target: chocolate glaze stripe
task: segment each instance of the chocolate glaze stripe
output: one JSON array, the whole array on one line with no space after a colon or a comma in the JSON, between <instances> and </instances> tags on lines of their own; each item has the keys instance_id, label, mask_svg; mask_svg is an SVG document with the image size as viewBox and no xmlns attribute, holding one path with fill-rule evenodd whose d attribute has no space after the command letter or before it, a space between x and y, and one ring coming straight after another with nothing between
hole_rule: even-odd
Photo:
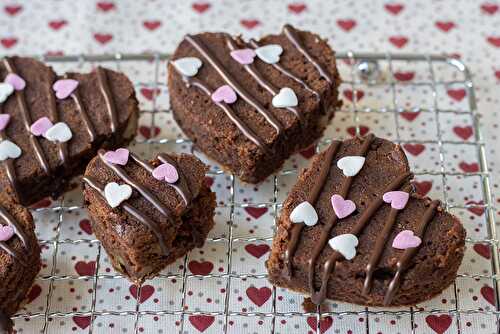
<instances>
[{"instance_id":1,"label":"chocolate glaze stripe","mask_svg":"<svg viewBox=\"0 0 500 334\"><path fill-rule=\"evenodd\" d=\"M149 202L163 215L169 218L171 217L170 210L151 192L146 188L131 178L125 171L125 170L117 165L108 162L104 157L104 150L99 150L98 154L101 160L104 164L114 172L125 182L135 189Z\"/></svg>"},{"instance_id":2,"label":"chocolate glaze stripe","mask_svg":"<svg viewBox=\"0 0 500 334\"><path fill-rule=\"evenodd\" d=\"M227 71L216 57L212 55L212 54L202 41L196 37L188 34L185 38L212 66L225 82L233 88L237 92L239 96L258 111L275 129L279 133L283 132L283 128L277 119L256 99Z\"/></svg>"},{"instance_id":3,"label":"chocolate glaze stripe","mask_svg":"<svg viewBox=\"0 0 500 334\"><path fill-rule=\"evenodd\" d=\"M79 95L78 91L78 87L72 92L71 96L74 101L76 106L85 126L90 138L91 143L95 140L96 136L95 130L93 125ZM65 74L64 77L65 78L69 79L73 79L73 75L69 74Z\"/></svg>"},{"instance_id":4,"label":"chocolate glaze stripe","mask_svg":"<svg viewBox=\"0 0 500 334\"><path fill-rule=\"evenodd\" d=\"M319 92L310 87L307 83L282 66L282 65L278 63L276 63L272 64L272 66L282 73L303 86L304 88L313 94L320 100L321 100L321 98ZM254 39L250 39L249 44L255 49L259 48L260 46Z\"/></svg>"},{"instance_id":5,"label":"chocolate glaze stripe","mask_svg":"<svg viewBox=\"0 0 500 334\"><path fill-rule=\"evenodd\" d=\"M372 285L373 274L375 269L379 262L383 252L385 246L390 236L398 214L399 210L395 209L391 207L391 209L385 223L382 231L376 239L375 246L365 270L366 274L363 289L363 294L366 295L370 292ZM402 191L409 193L411 191L411 187L407 186Z\"/></svg>"},{"instance_id":6,"label":"chocolate glaze stripe","mask_svg":"<svg viewBox=\"0 0 500 334\"><path fill-rule=\"evenodd\" d=\"M258 137L256 133L245 124L236 114L232 109L232 108L225 103L213 102L221 108L230 119L245 136L256 145L260 148L267 153L269 153L269 150L266 144ZM193 86L197 87L203 91L206 95L211 96L212 92L208 86L199 79L183 76L179 73L182 77L187 87Z\"/></svg>"},{"instance_id":7,"label":"chocolate glaze stripe","mask_svg":"<svg viewBox=\"0 0 500 334\"><path fill-rule=\"evenodd\" d=\"M415 256L418 251L420 247L416 247L414 248L410 248L405 250L402 256L396 265L397 270L394 276L389 285L388 289L384 298L384 305L389 305L393 298L400 285L401 277L408 268L410 264L411 259ZM418 229L414 234L422 239L424 235L426 228L428 224L434 217L437 208L440 202L436 200L431 202L421 219Z\"/></svg>"},{"instance_id":8,"label":"chocolate glaze stripe","mask_svg":"<svg viewBox=\"0 0 500 334\"><path fill-rule=\"evenodd\" d=\"M384 193L400 188L405 181L412 175L408 172L402 175L401 175L391 182L377 198L374 202L372 202L362 214L350 233L359 237L360 234L372 217L384 203L382 197ZM326 295L329 279L334 269L337 262L343 259L343 256L335 250L328 260L324 263L324 271L322 277L320 290L317 292L314 287L314 274L310 276L311 299L315 304L319 305L326 299Z\"/></svg>"},{"instance_id":9,"label":"chocolate glaze stripe","mask_svg":"<svg viewBox=\"0 0 500 334\"><path fill-rule=\"evenodd\" d=\"M315 205L320 194L323 188L330 171L330 167L340 145L340 141L334 141L328 148L320 168L319 176L307 198L307 201L313 206ZM292 224L291 237L284 255L284 261L288 278L293 277L293 272L291 263L291 259L294 255L296 250L301 232L305 225L303 223L299 224Z\"/></svg>"},{"instance_id":10,"label":"chocolate glaze stripe","mask_svg":"<svg viewBox=\"0 0 500 334\"><path fill-rule=\"evenodd\" d=\"M100 89L105 100L110 119L111 132L116 132L118 125L118 121L115 102L111 93L108 82L107 75L105 71L102 67L98 66L96 69L96 72L99 84Z\"/></svg>"},{"instance_id":11,"label":"chocolate glaze stripe","mask_svg":"<svg viewBox=\"0 0 500 334\"><path fill-rule=\"evenodd\" d=\"M54 124L58 122L59 116L58 118L57 106L55 96L53 92L52 85L47 85L47 96L49 105L48 107L49 115L51 120ZM58 142L59 154L62 164L65 165L67 164L67 154L68 156L67 143L65 142Z\"/></svg>"},{"instance_id":12,"label":"chocolate glaze stripe","mask_svg":"<svg viewBox=\"0 0 500 334\"><path fill-rule=\"evenodd\" d=\"M19 186L17 179L14 163L14 159L8 159L3 161L4 167L5 165L6 174L13 189L15 197L20 201L20 197ZM7 134L6 136L5 130L1 131L0 132L0 141L2 141L8 139ZM0 104L0 114L3 113L2 107Z\"/></svg>"},{"instance_id":13,"label":"chocolate glaze stripe","mask_svg":"<svg viewBox=\"0 0 500 334\"><path fill-rule=\"evenodd\" d=\"M162 233L158 224L149 218L144 214L136 209L126 202L122 202L121 207L127 212L133 216L141 223L148 227L155 235L159 241L160 247L165 255L169 255L169 251L164 241ZM83 181L100 194L105 201L105 196L103 188L92 178L84 176Z\"/></svg>"},{"instance_id":14,"label":"chocolate glaze stripe","mask_svg":"<svg viewBox=\"0 0 500 334\"><path fill-rule=\"evenodd\" d=\"M337 217L334 213L331 218L327 221L323 228L321 232L320 238L318 242L313 249L311 257L308 262L309 276L309 287L311 294L311 299L313 300L315 289L314 283L315 269L316 263L318 258L325 247L329 239L331 230L337 223ZM345 177L343 181L340 186L340 190L336 193L347 199L348 194L354 177ZM374 134L369 134L365 139L359 151L356 155L359 156L366 156L369 149L374 138Z\"/></svg>"},{"instance_id":15,"label":"chocolate glaze stripe","mask_svg":"<svg viewBox=\"0 0 500 334\"><path fill-rule=\"evenodd\" d=\"M179 177L178 184L174 184L168 183L168 185L172 186L179 194L182 198L185 203L186 207L188 206L192 199L192 195L187 185L184 174L180 170L177 165L176 162L165 155L159 154L158 159L164 163L167 162L174 166L178 173ZM130 153L130 157L139 165L150 173L153 173L154 167L147 162L143 160L133 153Z\"/></svg>"},{"instance_id":16,"label":"chocolate glaze stripe","mask_svg":"<svg viewBox=\"0 0 500 334\"><path fill-rule=\"evenodd\" d=\"M283 28L285 35L295 47L298 51L302 53L306 59L314 65L322 77L326 79L331 85L334 81L331 76L319 62L307 51L305 47L302 43L294 28L290 25L286 24Z\"/></svg>"},{"instance_id":17,"label":"chocolate glaze stripe","mask_svg":"<svg viewBox=\"0 0 500 334\"><path fill-rule=\"evenodd\" d=\"M277 88L270 82L264 78L258 70L255 65L251 64L246 64L248 65L244 65L245 70L254 78L259 85L267 90L273 97L279 93ZM226 35L226 43L231 51L237 50L235 43L230 35ZM303 125L304 121L303 115L295 108L288 107L286 109L294 113Z\"/></svg>"},{"instance_id":18,"label":"chocolate glaze stripe","mask_svg":"<svg viewBox=\"0 0 500 334\"><path fill-rule=\"evenodd\" d=\"M30 127L32 123L31 116L27 104L24 92L23 90L19 91L15 90L15 96L17 99L19 105L25 128L29 136L29 139L41 166L44 171L49 176L51 173L50 167L47 161L43 151L38 141L37 137L32 134L30 130ZM9 73L16 74L16 70L14 66L8 58L4 58L3 61L4 65Z\"/></svg>"}]
</instances>

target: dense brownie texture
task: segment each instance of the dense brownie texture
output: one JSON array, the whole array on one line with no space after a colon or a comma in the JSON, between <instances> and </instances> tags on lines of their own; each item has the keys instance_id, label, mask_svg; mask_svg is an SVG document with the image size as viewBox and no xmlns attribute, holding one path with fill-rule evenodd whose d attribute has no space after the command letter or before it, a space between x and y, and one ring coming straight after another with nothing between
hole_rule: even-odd
<instances>
[{"instance_id":1,"label":"dense brownie texture","mask_svg":"<svg viewBox=\"0 0 500 334\"><path fill-rule=\"evenodd\" d=\"M284 33L266 36L258 41L244 41L240 38L223 33L203 33L187 37L180 43L171 60L187 57L197 57L204 63L193 78L184 77L170 62L168 80L171 105L175 119L187 136L192 139L197 147L224 168L233 172L245 182L258 183L277 170L290 155L309 146L320 137L333 114L335 108L341 104L338 98L338 88L340 81L336 66L335 54L325 40L310 32L296 30L290 26L285 26L310 55L313 61L307 59ZM280 132L246 99L238 94L236 102L231 104L221 103L216 105L210 96L217 88L228 83L199 51L190 40L204 47L220 63L222 68L282 127ZM250 65L244 66L231 57L230 42L235 49L252 48L272 44L278 44L284 49L278 64L266 64L256 56ZM275 92L279 92L282 87L289 87L294 91L298 99L298 106L294 108L277 108L272 105L273 95L249 71L259 74L266 86L272 86ZM244 132L227 114L229 109L261 142L261 147L250 139ZM323 76L315 64L319 64L324 71ZM208 91L201 89L199 84L203 85Z\"/></svg>"},{"instance_id":2,"label":"dense brownie texture","mask_svg":"<svg viewBox=\"0 0 500 334\"><path fill-rule=\"evenodd\" d=\"M0 242L0 323L4 319L14 315L24 300L41 268L40 248L34 230L35 226L31 215L27 209L19 205L1 201L0 204L0 225L5 226L9 225L13 226L15 233L9 240Z\"/></svg>"},{"instance_id":3,"label":"dense brownie texture","mask_svg":"<svg viewBox=\"0 0 500 334\"><path fill-rule=\"evenodd\" d=\"M165 215L134 188L132 197L113 210L102 195L92 188L86 180L90 178L102 189L110 182L125 184L124 180L98 156L89 163L84 176L84 191L85 205L88 209L92 220L93 230L107 252L115 269L125 275L134 282L139 283L158 274L163 268L195 247L202 247L209 231L214 226L215 195L204 182L207 167L194 156L185 154L178 155L170 154L167 155L175 163L180 179L174 184L188 194L188 205L184 200L180 192L166 182L155 179L150 172L130 157L126 165L120 167L129 177L146 189L169 211L169 215ZM124 203L128 204L147 217L158 230L161 241L152 229L124 209ZM148 162L153 169L162 163L157 158Z\"/></svg>"},{"instance_id":4,"label":"dense brownie texture","mask_svg":"<svg viewBox=\"0 0 500 334\"><path fill-rule=\"evenodd\" d=\"M323 284L327 284L324 297L363 305L378 306L414 305L438 294L454 281L464 253L465 231L458 219L443 210L438 202L416 195L410 181L411 176L406 157L401 147L386 140L374 137L367 151L365 164L358 174L352 177L352 183L347 192L347 197L356 204L356 211L348 217L337 220L326 239L345 233L354 233L355 226L368 208L381 198L388 185L398 179L403 180L394 190L404 190L411 194L404 210L398 210L395 222L381 251L381 257L374 267L370 290L363 294L368 262L376 249L376 240L388 235L381 232L388 221L392 205L382 202L358 234L357 255L349 262L341 256L328 278L323 277L325 262L336 255L327 242L314 265L314 291L318 291ZM309 278L310 271L308 263L318 244L322 231L335 214L330 201L331 196L340 192L347 178L337 166L337 160L348 155L360 155L361 146L368 138L355 138L340 143L331 163L324 165L328 170L324 184L320 179L320 172L332 147L314 157L309 167L300 173L298 180L285 202L279 219L270 257L267 263L270 281L275 285L297 291L312 296ZM397 270L397 265L406 251L393 248L392 243L395 236L403 230L419 231L426 213L433 213L424 231L421 246L413 249L417 252L411 255L400 274L400 285L395 287L393 297L384 301ZM298 235L298 242L294 252L290 245L293 232L300 224L292 223L289 217L293 209L300 203L309 199L317 183L323 184L314 206L319 218L318 223L312 227L304 226ZM290 263L285 259L288 251L290 255ZM288 269L287 263L291 264L291 275Z\"/></svg>"},{"instance_id":5,"label":"dense brownie texture","mask_svg":"<svg viewBox=\"0 0 500 334\"><path fill-rule=\"evenodd\" d=\"M4 138L13 142L21 148L23 154L15 160L9 159L0 163L0 191L20 204L29 205L49 195L56 197L68 188L71 177L81 174L92 157L94 157L99 147L114 148L127 144L133 137L136 131L138 114L138 104L132 84L125 75L111 70L100 68L101 81L98 80L97 69L88 74L68 73L68 77L79 82L75 91L82 110L78 106L73 95L61 100L55 97L55 93L52 87L55 81L64 78L55 74L52 68L34 59L28 58L12 57L0 62L0 82L9 74L6 60L15 72L26 81L26 86L22 91L14 92L0 107L0 112L10 114L10 122L4 131ZM33 137L38 144L49 168L48 174L37 156L34 145L30 140L29 126L41 117L48 117L53 123L64 122L69 126L72 132L72 139L61 146L42 137ZM84 121L85 114L95 135L92 140L89 130ZM8 176L8 163L12 164L13 179ZM63 145L66 153L65 164L63 161L60 150ZM108 87L107 94L101 87L101 82ZM28 118L25 124L23 117L23 109ZM116 117L116 122L111 121L112 112ZM22 108L24 100L26 109ZM112 131L112 122L115 127ZM109 98L109 104L105 101Z\"/></svg>"}]
</instances>

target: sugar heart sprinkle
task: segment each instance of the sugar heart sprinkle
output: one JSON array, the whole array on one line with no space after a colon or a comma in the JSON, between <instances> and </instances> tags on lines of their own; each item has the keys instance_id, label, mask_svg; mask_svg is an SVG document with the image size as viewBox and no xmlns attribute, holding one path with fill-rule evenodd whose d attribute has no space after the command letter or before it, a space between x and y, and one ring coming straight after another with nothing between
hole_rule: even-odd
<instances>
[{"instance_id":1,"label":"sugar heart sprinkle","mask_svg":"<svg viewBox=\"0 0 500 334\"><path fill-rule=\"evenodd\" d=\"M356 207L355 203L354 202L350 200L346 200L341 196L337 194L333 194L331 198L331 203L335 213L339 219L345 218L355 211Z\"/></svg>"},{"instance_id":2,"label":"sugar heart sprinkle","mask_svg":"<svg viewBox=\"0 0 500 334\"><path fill-rule=\"evenodd\" d=\"M56 97L59 99L64 99L71 95L77 87L78 87L79 83L77 80L69 79L61 79L56 81L53 85L53 89L56 93Z\"/></svg>"},{"instance_id":3,"label":"sugar heart sprinkle","mask_svg":"<svg viewBox=\"0 0 500 334\"><path fill-rule=\"evenodd\" d=\"M211 96L212 100L217 103L224 102L228 104L231 104L237 101L237 96L234 90L228 85L223 85L213 92Z\"/></svg>"},{"instance_id":4,"label":"sugar heart sprinkle","mask_svg":"<svg viewBox=\"0 0 500 334\"><path fill-rule=\"evenodd\" d=\"M391 191L383 194L383 198L384 202L389 203L390 203L392 208L397 210L401 210L405 207L408 202L409 198L409 193L402 191Z\"/></svg>"},{"instance_id":5,"label":"sugar heart sprinkle","mask_svg":"<svg viewBox=\"0 0 500 334\"><path fill-rule=\"evenodd\" d=\"M294 223L303 223L308 226L315 226L318 220L318 216L316 210L309 202L305 201L295 207L292 211L290 215L290 220Z\"/></svg>"},{"instance_id":6,"label":"sugar heart sprinkle","mask_svg":"<svg viewBox=\"0 0 500 334\"><path fill-rule=\"evenodd\" d=\"M113 208L117 207L124 201L130 198L132 194L132 187L127 184L121 185L115 182L111 182L113 183L108 183L105 187L104 191L105 193L105 197L109 205Z\"/></svg>"},{"instance_id":7,"label":"sugar heart sprinkle","mask_svg":"<svg viewBox=\"0 0 500 334\"><path fill-rule=\"evenodd\" d=\"M9 159L9 158L14 159L19 157L22 153L21 149L14 143L9 140L4 140L0 142L0 161L3 161Z\"/></svg>"},{"instance_id":8,"label":"sugar heart sprinkle","mask_svg":"<svg viewBox=\"0 0 500 334\"><path fill-rule=\"evenodd\" d=\"M0 83L0 103L1 103L5 102L10 95L14 92L14 88L11 84L7 83Z\"/></svg>"},{"instance_id":9,"label":"sugar heart sprinkle","mask_svg":"<svg viewBox=\"0 0 500 334\"><path fill-rule=\"evenodd\" d=\"M337 161L337 167L342 170L343 174L348 177L352 177L356 175L357 175L364 165L365 161L365 157L359 156L345 156Z\"/></svg>"},{"instance_id":10,"label":"sugar heart sprinkle","mask_svg":"<svg viewBox=\"0 0 500 334\"><path fill-rule=\"evenodd\" d=\"M0 226L0 242L2 242L10 240L13 236L15 231L14 230L11 226L7 225L8 226Z\"/></svg>"},{"instance_id":11,"label":"sugar heart sprinkle","mask_svg":"<svg viewBox=\"0 0 500 334\"><path fill-rule=\"evenodd\" d=\"M158 180L164 180L169 183L176 183L179 178L178 173L175 167L171 164L166 162L160 165L154 169L152 173L154 178Z\"/></svg>"},{"instance_id":12,"label":"sugar heart sprinkle","mask_svg":"<svg viewBox=\"0 0 500 334\"><path fill-rule=\"evenodd\" d=\"M329 244L332 249L338 252L347 260L353 259L356 255L356 248L359 242L358 238L352 234L341 234L329 240Z\"/></svg>"},{"instance_id":13,"label":"sugar heart sprinkle","mask_svg":"<svg viewBox=\"0 0 500 334\"><path fill-rule=\"evenodd\" d=\"M18 75L14 73L9 73L6 77L4 81L4 82L9 84L13 86L15 90L20 91L24 89L26 85L26 83L24 79Z\"/></svg>"},{"instance_id":14,"label":"sugar heart sprinkle","mask_svg":"<svg viewBox=\"0 0 500 334\"><path fill-rule=\"evenodd\" d=\"M263 61L269 64L274 64L279 62L280 60L280 55L282 54L283 50L281 46L277 44L269 44L255 49L256 55Z\"/></svg>"},{"instance_id":15,"label":"sugar heart sprinkle","mask_svg":"<svg viewBox=\"0 0 500 334\"><path fill-rule=\"evenodd\" d=\"M7 126L10 120L10 114L0 114L0 131L3 131Z\"/></svg>"},{"instance_id":16,"label":"sugar heart sprinkle","mask_svg":"<svg viewBox=\"0 0 500 334\"><path fill-rule=\"evenodd\" d=\"M422 241L420 237L414 235L414 232L410 230L404 230L400 232L399 232L394 239L392 245L393 248L404 250L409 248L413 248L418 247L421 243Z\"/></svg>"},{"instance_id":17,"label":"sugar heart sprinkle","mask_svg":"<svg viewBox=\"0 0 500 334\"><path fill-rule=\"evenodd\" d=\"M130 151L124 148L120 148L114 151L109 151L104 154L104 159L108 162L114 164L122 165L126 165L128 161Z\"/></svg>"},{"instance_id":18,"label":"sugar heart sprinkle","mask_svg":"<svg viewBox=\"0 0 500 334\"><path fill-rule=\"evenodd\" d=\"M202 62L199 58L193 57L186 57L184 58L180 58L172 62L173 65L182 75L190 77L194 76L198 73L198 69L202 66Z\"/></svg>"},{"instance_id":19,"label":"sugar heart sprinkle","mask_svg":"<svg viewBox=\"0 0 500 334\"><path fill-rule=\"evenodd\" d=\"M253 63L254 59L256 55L255 51L252 49L238 49L240 50L235 50L230 52L231 57L241 64L245 65Z\"/></svg>"},{"instance_id":20,"label":"sugar heart sprinkle","mask_svg":"<svg viewBox=\"0 0 500 334\"><path fill-rule=\"evenodd\" d=\"M41 117L43 118L40 118L31 125L30 130L32 134L36 136L40 136L46 133L46 131L50 129L53 125L49 118L45 117Z\"/></svg>"}]
</instances>

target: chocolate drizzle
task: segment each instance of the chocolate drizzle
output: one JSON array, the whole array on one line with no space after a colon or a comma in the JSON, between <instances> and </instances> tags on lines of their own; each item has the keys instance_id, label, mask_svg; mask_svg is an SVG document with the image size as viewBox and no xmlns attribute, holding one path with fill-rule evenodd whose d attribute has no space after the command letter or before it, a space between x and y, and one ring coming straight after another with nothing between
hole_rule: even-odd
<instances>
[{"instance_id":1,"label":"chocolate drizzle","mask_svg":"<svg viewBox=\"0 0 500 334\"><path fill-rule=\"evenodd\" d=\"M406 249L400 259L396 265L397 270L393 278L390 283L384 299L384 305L389 305L391 302L400 284L402 274L407 270L410 264L411 259L415 256L419 248L419 247ZM440 202L436 200L430 203L423 216L418 226L418 230L414 234L422 239L426 228L428 224L433 218L436 212L436 210Z\"/></svg>"},{"instance_id":2,"label":"chocolate drizzle","mask_svg":"<svg viewBox=\"0 0 500 334\"><path fill-rule=\"evenodd\" d=\"M7 223L7 225L12 227L15 235L17 235L23 244L24 248L28 250L28 238L21 227L8 211L4 207L0 206L0 217L3 221ZM0 248L2 249L12 256L17 260L24 266L26 266L26 262L22 256L11 247L7 243L6 241L0 241Z\"/></svg>"},{"instance_id":3,"label":"chocolate drizzle","mask_svg":"<svg viewBox=\"0 0 500 334\"><path fill-rule=\"evenodd\" d=\"M72 92L71 96L74 102L85 126L90 138L90 142L93 142L95 140L96 136L95 130L90 120L87 112L81 100L80 96L78 92L78 87ZM72 75L68 74L67 73L64 77L68 79L72 79Z\"/></svg>"},{"instance_id":4,"label":"chocolate drizzle","mask_svg":"<svg viewBox=\"0 0 500 334\"><path fill-rule=\"evenodd\" d=\"M263 77L263 76L258 70L254 64L247 64L243 66L247 72L253 77L260 86L264 88L273 96L277 95L279 92L277 88L270 82ZM231 51L237 50L236 45L231 36L226 35L226 43ZM296 108L288 107L286 109L294 113L299 120L303 123L304 121L303 116Z\"/></svg>"},{"instance_id":5,"label":"chocolate drizzle","mask_svg":"<svg viewBox=\"0 0 500 334\"><path fill-rule=\"evenodd\" d=\"M283 128L277 119L256 99L227 71L221 63L211 52L197 36L193 36L188 34L185 38L212 66L225 82L237 92L239 96L258 111L266 120L269 123L273 126L278 134L283 132Z\"/></svg>"},{"instance_id":6,"label":"chocolate drizzle","mask_svg":"<svg viewBox=\"0 0 500 334\"><path fill-rule=\"evenodd\" d=\"M307 50L301 41L295 29L290 25L286 24L283 28L283 31L285 35L290 41L298 51L302 53L306 59L314 65L322 77L327 80L329 84L333 84L334 81L331 76L324 68Z\"/></svg>"},{"instance_id":7,"label":"chocolate drizzle","mask_svg":"<svg viewBox=\"0 0 500 334\"><path fill-rule=\"evenodd\" d=\"M96 69L97 79L98 77L99 86L105 100L110 119L111 132L115 132L118 127L118 120L116 112L116 108L115 103L108 84L107 76L105 71L102 67L98 66Z\"/></svg>"}]
</instances>

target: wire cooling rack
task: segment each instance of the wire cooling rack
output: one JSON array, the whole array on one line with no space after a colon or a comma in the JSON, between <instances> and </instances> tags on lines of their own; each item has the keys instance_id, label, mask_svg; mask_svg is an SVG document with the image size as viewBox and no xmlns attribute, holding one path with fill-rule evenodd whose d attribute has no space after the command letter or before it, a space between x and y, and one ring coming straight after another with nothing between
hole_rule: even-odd
<instances>
[{"instance_id":1,"label":"wire cooling rack","mask_svg":"<svg viewBox=\"0 0 500 334\"><path fill-rule=\"evenodd\" d=\"M459 274L456 280L480 280L492 285L494 294L491 308L477 307L464 308L461 302L464 294L471 293L453 284L453 305L443 308L421 308L415 307L396 309L357 308L335 311L317 308L315 312L305 312L301 308L288 312L282 312L278 305L278 288L272 288L270 312L246 311L234 311L229 307L234 280L257 279L265 280L265 273L257 274L240 273L233 266L233 245L237 242L271 242L273 236L244 238L234 236L235 212L243 208L268 208L277 217L284 196L280 194L280 176L297 175L297 168L285 168L272 178L272 195L270 201L251 203L239 200L235 189L236 177L213 168L208 174L214 176L225 175L228 181L227 200L219 206L229 212L227 235L208 239L207 244L225 244L227 258L225 269L217 274L197 275L188 272L186 256L180 273L161 277L181 281L179 307L173 309L161 306L153 310L142 309L138 297L134 311L124 311L120 309L98 310L96 306L98 281L102 279L125 280L122 276L101 272L99 267L104 253L98 240L90 239L64 238L61 231L65 223L65 213L83 209L80 205L68 205L63 196L50 207L32 209L38 216L47 211L58 216L53 237L40 240L40 244L53 250L47 262L51 264L38 279L47 287L45 299L41 308L17 314L14 318L17 327L24 328L23 332L62 333L52 328L51 323L65 321L75 317L90 319L90 323L82 327L86 333L114 332L112 328L101 328L96 325L96 318L111 317L133 317L133 324L121 332L149 333L148 325L142 325L141 318L173 315L177 320L174 327L164 328L162 333L196 333L201 331L189 326L187 317L199 315L218 318L220 326L218 333L243 332L229 326L235 317L252 317L265 320L266 326L259 329L259 333L309 332L338 333L342 331L327 328L324 321L330 318L336 324L348 321L347 317L352 316L356 319L348 333L361 332L374 332L372 325L382 316L406 318L405 325L398 325L396 331L407 333L431 333L431 329L422 327L423 317L430 315L449 315L454 321L445 328L433 330L438 333L463 333L471 331L465 318L478 316L489 324L489 332L499 332L499 256L493 203L485 152L485 146L480 130L474 88L469 70L461 61L452 57L414 54L404 55L348 52L337 54L340 63L349 70L343 75L344 85L351 93L350 103L346 103L334 118L333 123L340 117L349 118L355 134L363 134L364 130L360 121L364 115L371 114L391 115L394 120L394 141L403 144L423 144L436 146L438 155L437 170L416 172L416 176L430 175L441 182L442 199L447 209L479 209L484 211L485 234L476 239L474 234L468 233L467 245L468 249L478 244L488 247L491 255L488 270ZM146 81L135 78L135 74L127 73L133 80L136 89L147 88L152 89L150 108L143 108L142 115L150 115L150 133L154 133L157 113L169 111L157 97L159 89L166 89L164 72L169 54L115 54L108 55L52 56L41 57L43 61L56 66L63 65L72 70L83 64L98 64L113 65L121 71L127 62L138 62L148 67L152 77ZM401 90L427 88L431 102L428 106L412 105L409 112L426 114L435 119L437 136L430 139L418 138L406 139L400 132L400 118L403 112L409 111L398 102ZM206 279L223 278L225 283L225 294L222 309L218 312L186 309L187 281L191 278L198 278L202 287ZM53 309L57 283L61 281L76 281L81 280L90 282L92 299L89 310L61 312ZM94 244L97 248L95 275L62 275L56 266L63 249L75 247L81 244ZM460 204L449 200L449 179L476 177L479 181L481 200L477 203ZM474 149L479 169L471 172L450 171L447 166L446 149L454 146L469 146ZM474 133L471 139L462 141L450 140L442 120L443 114L447 117L469 117ZM460 86L467 90L465 108L459 109L439 107L440 88ZM371 90L378 90L390 95L391 105L378 108L362 105L358 102L360 86L368 96ZM423 68L426 74L415 80L396 80L394 67L400 62ZM135 144L146 145L164 144L190 147L191 142L187 139L162 138L162 135L142 140L137 139ZM307 318L309 326L282 327L285 322L297 318ZM443 79L440 72L444 68L454 73L451 79ZM332 139L323 138L316 147L317 152ZM26 324L27 319L35 322L40 326L31 330ZM136 294L141 297L141 286ZM476 334L482 330L475 328Z\"/></svg>"}]
</instances>

